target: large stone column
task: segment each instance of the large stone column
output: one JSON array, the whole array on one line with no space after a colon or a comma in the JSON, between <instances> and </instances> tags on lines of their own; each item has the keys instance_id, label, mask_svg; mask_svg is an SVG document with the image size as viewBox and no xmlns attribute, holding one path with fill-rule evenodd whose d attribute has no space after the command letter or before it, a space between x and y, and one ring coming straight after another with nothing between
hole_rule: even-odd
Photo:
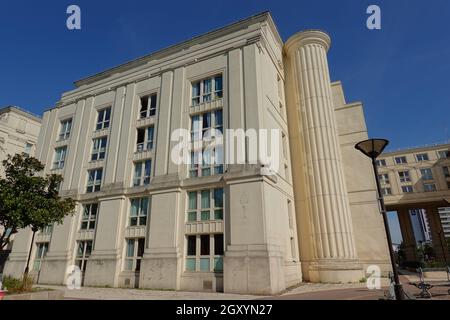
<instances>
[{"instance_id":1,"label":"large stone column","mask_svg":"<svg viewBox=\"0 0 450 320\"><path fill-rule=\"evenodd\" d=\"M363 276L362 268L358 260L354 240L349 202L344 177L333 104L330 79L327 60L327 54L330 44L330 38L326 33L319 31L304 31L294 35L285 43L287 84L286 92L288 96L288 116L295 119L290 123L291 149L296 148L299 157L294 157L293 166L298 166L294 172L298 228L301 245L300 252L306 279L311 281L338 282L357 281Z\"/></svg>"},{"instance_id":2,"label":"large stone column","mask_svg":"<svg viewBox=\"0 0 450 320\"><path fill-rule=\"evenodd\" d=\"M397 211L399 223L401 231L406 261L417 261L417 247L414 233L411 220L410 212L408 208L404 208Z\"/></svg>"}]
</instances>

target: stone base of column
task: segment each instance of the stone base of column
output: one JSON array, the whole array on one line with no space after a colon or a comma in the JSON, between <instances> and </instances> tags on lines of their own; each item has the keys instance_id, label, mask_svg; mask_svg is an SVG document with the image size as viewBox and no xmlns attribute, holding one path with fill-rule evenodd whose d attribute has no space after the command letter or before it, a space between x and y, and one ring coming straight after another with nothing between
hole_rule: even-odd
<instances>
[{"instance_id":1,"label":"stone base of column","mask_svg":"<svg viewBox=\"0 0 450 320\"><path fill-rule=\"evenodd\" d=\"M365 275L362 266L358 260L349 260L327 259L325 260L319 260L311 262L302 262L303 268L303 273L305 280L312 282L333 283L338 283L359 282Z\"/></svg>"},{"instance_id":2,"label":"stone base of column","mask_svg":"<svg viewBox=\"0 0 450 320\"><path fill-rule=\"evenodd\" d=\"M118 273L120 269L120 258L116 254L106 255L97 255L94 251L87 262L86 271L84 277L84 286L101 286L118 287Z\"/></svg>"},{"instance_id":3,"label":"stone base of column","mask_svg":"<svg viewBox=\"0 0 450 320\"><path fill-rule=\"evenodd\" d=\"M286 289L285 268L284 258L279 251L267 251L267 246L263 245L241 246L228 245L224 258L224 293L252 294L258 294L271 295L276 294ZM298 266L300 271L300 262Z\"/></svg>"},{"instance_id":4,"label":"stone base of column","mask_svg":"<svg viewBox=\"0 0 450 320\"><path fill-rule=\"evenodd\" d=\"M179 290L180 286L179 276L181 268L181 257L176 251L172 250L172 251L145 252L141 262L141 266L139 282L139 287L142 288L158 289Z\"/></svg>"}]
</instances>

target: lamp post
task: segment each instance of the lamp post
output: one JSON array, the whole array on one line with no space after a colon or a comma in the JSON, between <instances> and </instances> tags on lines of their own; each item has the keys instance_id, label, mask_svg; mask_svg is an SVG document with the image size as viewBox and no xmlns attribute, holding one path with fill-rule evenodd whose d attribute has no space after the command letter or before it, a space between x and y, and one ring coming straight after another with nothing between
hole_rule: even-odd
<instances>
[{"instance_id":1,"label":"lamp post","mask_svg":"<svg viewBox=\"0 0 450 320\"><path fill-rule=\"evenodd\" d=\"M395 259L392 242L391 236L389 228L386 209L383 196L381 189L380 183L378 177L378 170L376 162L376 158L381 154L387 145L388 145L389 141L385 139L371 139L363 141L356 144L355 148L371 159L377 187L378 199L381 213L383 217L384 225L389 248L389 251L391 262L394 278L394 288L395 296L396 300L404 300L405 298L402 286L399 280L398 271L395 263Z\"/></svg>"}]
</instances>

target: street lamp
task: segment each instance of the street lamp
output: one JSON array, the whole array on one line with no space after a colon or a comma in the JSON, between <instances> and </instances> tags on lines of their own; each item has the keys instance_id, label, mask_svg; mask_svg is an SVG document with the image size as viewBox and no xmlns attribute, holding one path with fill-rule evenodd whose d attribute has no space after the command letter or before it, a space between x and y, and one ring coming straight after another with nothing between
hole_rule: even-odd
<instances>
[{"instance_id":1,"label":"street lamp","mask_svg":"<svg viewBox=\"0 0 450 320\"><path fill-rule=\"evenodd\" d=\"M376 158L381 154L387 145L388 145L389 141L385 139L370 139L368 140L362 141L356 144L355 148L371 159L377 187L378 199L380 205L381 213L383 217L384 225L389 248L389 252L393 271L395 284L394 285L395 296L397 300L404 300L405 298L402 286L399 280L398 271L395 262L393 247L388 222L386 209L383 196L381 189L380 183L378 177L378 170L376 162Z\"/></svg>"}]
</instances>

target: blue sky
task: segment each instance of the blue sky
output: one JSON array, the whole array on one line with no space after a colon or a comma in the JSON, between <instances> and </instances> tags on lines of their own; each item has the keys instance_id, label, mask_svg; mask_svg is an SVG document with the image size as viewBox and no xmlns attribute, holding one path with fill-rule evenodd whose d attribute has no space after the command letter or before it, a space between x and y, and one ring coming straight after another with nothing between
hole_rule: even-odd
<instances>
[{"instance_id":1,"label":"blue sky","mask_svg":"<svg viewBox=\"0 0 450 320\"><path fill-rule=\"evenodd\" d=\"M342 80L348 101L363 101L370 135L391 139L390 149L441 142L449 140L450 98L450 0L415 1L351 0L330 1L320 0L271 1L253 0L207 1L87 1L83 0L61 1L3 1L0 5L0 106L14 104L38 114L55 103L64 91L73 88L73 81L227 24L265 10L270 10L284 40L299 30L319 27L332 35L333 43L329 55L332 80ZM66 29L66 7L71 4L80 5L82 13L82 31L70 31ZM366 8L371 4L380 5L382 12L382 30L371 31L366 28Z\"/></svg>"}]
</instances>

